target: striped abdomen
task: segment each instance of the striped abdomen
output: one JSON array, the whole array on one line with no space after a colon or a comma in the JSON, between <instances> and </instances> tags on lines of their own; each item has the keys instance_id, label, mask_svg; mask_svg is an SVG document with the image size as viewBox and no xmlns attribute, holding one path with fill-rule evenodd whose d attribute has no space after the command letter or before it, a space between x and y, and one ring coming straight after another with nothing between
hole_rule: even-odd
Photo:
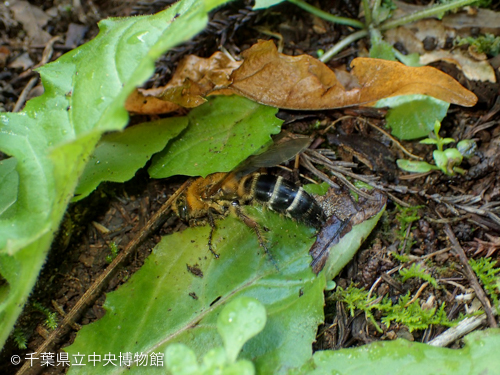
<instances>
[{"instance_id":1,"label":"striped abdomen","mask_svg":"<svg viewBox=\"0 0 500 375\"><path fill-rule=\"evenodd\" d=\"M244 191L244 195L240 190L240 196L251 198L275 211L286 215L312 226L318 227L325 222L325 216L323 211L313 197L312 197L300 187L285 179L271 175L261 174L253 174L242 180L242 187Z\"/></svg>"}]
</instances>

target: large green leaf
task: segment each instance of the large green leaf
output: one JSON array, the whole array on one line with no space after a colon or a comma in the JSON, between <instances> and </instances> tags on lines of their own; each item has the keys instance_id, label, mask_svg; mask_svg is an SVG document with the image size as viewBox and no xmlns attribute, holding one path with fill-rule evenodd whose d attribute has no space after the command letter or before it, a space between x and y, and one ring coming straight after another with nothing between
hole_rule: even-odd
<instances>
[{"instance_id":1,"label":"large green leaf","mask_svg":"<svg viewBox=\"0 0 500 375\"><path fill-rule=\"evenodd\" d=\"M150 175L155 178L165 178L173 175L204 176L214 172L227 172L233 169L249 156L255 153L265 144L271 141L269 134L275 134L279 133L282 121L275 117L278 109L259 104L239 96L213 98L203 105L192 110L188 115L190 125L180 137L168 145L166 149L155 156L149 169Z\"/></svg>"},{"instance_id":2,"label":"large green leaf","mask_svg":"<svg viewBox=\"0 0 500 375\"><path fill-rule=\"evenodd\" d=\"M66 54L54 62L39 69L45 92L42 96L29 101L21 113L0 113L0 150L17 160L16 173L11 173L2 182L3 186L15 185L15 179L19 178L17 199L0 215L0 271L10 290L0 303L0 342L4 342L22 307L38 275L53 237L86 162L101 134L106 131L122 129L127 124L128 116L122 104L135 87L142 84L153 72L155 59L171 47L195 35L205 26L207 19L205 4L201 1L184 0L153 16L103 20L99 25L100 33L94 40Z\"/></svg>"},{"instance_id":3,"label":"large green leaf","mask_svg":"<svg viewBox=\"0 0 500 375\"><path fill-rule=\"evenodd\" d=\"M189 228L183 232L164 237L142 267L127 284L107 296L105 306L107 313L101 320L82 328L74 344L66 349L70 354L93 352L100 354L127 352L163 352L170 343L184 343L191 347L200 358L210 349L223 344L216 330L217 318L222 308L230 301L241 295L256 298L266 306L268 317L264 330L245 344L239 357L253 360L260 374L286 373L287 369L300 366L310 358L317 327L323 317L323 298L324 278L315 276L309 267L310 257L307 252L313 241L313 230L269 211L253 207L247 207L249 215L270 230L266 235L267 244L278 268L259 246L255 233L238 219L232 216L217 222L213 245L220 256L217 260L209 253L207 243L210 227ZM118 373L130 371L125 368L99 367L97 373L113 372ZM132 371L143 373L154 369L135 366ZM72 367L73 372L86 372L84 368Z\"/></svg>"},{"instance_id":4,"label":"large green leaf","mask_svg":"<svg viewBox=\"0 0 500 375\"><path fill-rule=\"evenodd\" d=\"M146 354L161 353L172 343L182 343L193 349L199 361L209 351L222 345L222 340L216 332L216 322L222 308L229 302L240 296L256 298L265 305L269 317L264 330L246 344L239 358L253 360L259 374L286 373L293 368L298 368L311 359L313 343L318 325L323 319L323 293L327 272L322 272L317 278L310 269L311 258L308 252L314 240L312 229L257 206L245 208L248 215L270 231L264 233L274 264L259 245L256 234L233 215L217 222L213 240L214 249L220 256L217 260L208 250L209 226L190 228L183 232L164 237L142 267L126 284L107 296L105 305L106 315L100 320L82 328L73 345L67 348L71 358L78 353L96 353L102 356L109 353L129 352ZM359 246L361 239L366 237L374 223L356 225L330 252L337 262L344 263L353 253L353 246ZM94 373L121 372L129 371L123 367L112 370L98 366ZM132 371L147 372L153 369L134 365ZM85 367L73 367L72 371L86 373ZM334 266L329 265L328 272L334 272Z\"/></svg>"},{"instance_id":5,"label":"large green leaf","mask_svg":"<svg viewBox=\"0 0 500 375\"><path fill-rule=\"evenodd\" d=\"M321 351L314 354L314 371L306 371L302 372L311 375L321 374L352 375L397 375L416 374L465 375L488 374L497 374L500 368L500 360L498 353L500 346L500 329L491 329L487 331L477 331L467 336L464 340L466 344L464 348L457 350L435 347L424 344L411 342L401 339L388 342L377 342L362 347L335 351Z\"/></svg>"},{"instance_id":6,"label":"large green leaf","mask_svg":"<svg viewBox=\"0 0 500 375\"><path fill-rule=\"evenodd\" d=\"M169 140L175 137L188 126L188 117L175 117L139 124L128 128L121 132L107 134L102 137L87 164L74 193L78 200L88 196L102 181L125 182L132 178L138 170L143 167L155 153L164 149Z\"/></svg>"},{"instance_id":7,"label":"large green leaf","mask_svg":"<svg viewBox=\"0 0 500 375\"><path fill-rule=\"evenodd\" d=\"M10 159L0 160L0 190L3 194L0 194L0 215L16 202L18 193L19 181L19 176L16 170L17 160L14 158L8 158Z\"/></svg>"}]
</instances>

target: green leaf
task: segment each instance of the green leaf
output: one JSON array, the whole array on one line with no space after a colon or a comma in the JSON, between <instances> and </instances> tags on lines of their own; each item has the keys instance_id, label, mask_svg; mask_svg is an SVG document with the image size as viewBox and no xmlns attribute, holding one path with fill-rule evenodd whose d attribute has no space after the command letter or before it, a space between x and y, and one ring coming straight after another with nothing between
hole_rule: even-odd
<instances>
[{"instance_id":1,"label":"green leaf","mask_svg":"<svg viewBox=\"0 0 500 375\"><path fill-rule=\"evenodd\" d=\"M500 329L490 329L485 331L477 331L465 337L465 347L458 349L439 348L420 343L411 342L401 339L393 341L376 342L362 347L332 351L319 351L314 354L314 370L301 372L310 375L322 374L377 375L435 374L446 375L468 375L497 373L500 366L500 358L497 353L500 346Z\"/></svg>"},{"instance_id":2,"label":"green leaf","mask_svg":"<svg viewBox=\"0 0 500 375\"><path fill-rule=\"evenodd\" d=\"M4 212L16 202L18 193L19 183L19 175L15 168L16 168L17 164L17 160L14 158L8 158L10 159L0 160L0 191L2 192L0 195L0 215Z\"/></svg>"},{"instance_id":3,"label":"green leaf","mask_svg":"<svg viewBox=\"0 0 500 375\"><path fill-rule=\"evenodd\" d=\"M418 142L422 144L433 145L438 145L439 143L440 142L436 139L432 138L426 138Z\"/></svg>"},{"instance_id":4,"label":"green leaf","mask_svg":"<svg viewBox=\"0 0 500 375\"><path fill-rule=\"evenodd\" d=\"M266 9L283 2L286 0L255 0L255 4L253 8L251 9L255 10L262 9Z\"/></svg>"},{"instance_id":5,"label":"green leaf","mask_svg":"<svg viewBox=\"0 0 500 375\"><path fill-rule=\"evenodd\" d=\"M133 89L147 80L154 72L154 61L168 49L190 38L203 29L208 20L203 1L184 0L155 15L119 19L114 17L99 22L100 34L90 42L66 54L54 62L41 67L39 71L45 91L43 95L29 101L22 113L0 113L0 150L17 160L16 170L19 176L19 187L16 201L0 215L0 270L10 293L5 293L0 305L0 342L4 342L24 304L38 276L51 242L85 165L98 140L105 131L122 129L128 121L128 115L122 106Z\"/></svg>"},{"instance_id":6,"label":"green leaf","mask_svg":"<svg viewBox=\"0 0 500 375\"><path fill-rule=\"evenodd\" d=\"M466 140L461 140L457 145L456 147L457 149L463 157L467 159L471 157L476 153L477 149L477 145L475 141L471 139L464 139Z\"/></svg>"},{"instance_id":7,"label":"green leaf","mask_svg":"<svg viewBox=\"0 0 500 375\"><path fill-rule=\"evenodd\" d=\"M410 95L406 96L399 96L391 98L383 99L377 102L376 107L391 107L386 117L387 126L392 129L392 134L398 138L404 140L409 140L419 138L426 136L433 130L436 119L440 121L445 117L449 107L449 103L430 97L422 95Z\"/></svg>"},{"instance_id":8,"label":"green leaf","mask_svg":"<svg viewBox=\"0 0 500 375\"><path fill-rule=\"evenodd\" d=\"M357 251L376 225L385 210L385 205L376 215L353 227L350 232L345 235L337 245L330 249L330 254L323 271L327 280L330 280L337 276L347 263L351 261Z\"/></svg>"},{"instance_id":9,"label":"green leaf","mask_svg":"<svg viewBox=\"0 0 500 375\"><path fill-rule=\"evenodd\" d=\"M259 301L249 297L242 297L228 303L219 316L217 323L217 329L222 338L226 352L227 357L230 362L234 362L244 344L251 338L263 330L266 322L266 312L265 308Z\"/></svg>"},{"instance_id":10,"label":"green leaf","mask_svg":"<svg viewBox=\"0 0 500 375\"><path fill-rule=\"evenodd\" d=\"M203 363L202 370L205 372L209 372L216 369L219 369L225 366L228 361L227 360L226 351L221 347L217 347L210 350L203 358Z\"/></svg>"},{"instance_id":11,"label":"green leaf","mask_svg":"<svg viewBox=\"0 0 500 375\"><path fill-rule=\"evenodd\" d=\"M441 140L442 145L451 144L449 143L454 143L455 141L455 139L453 138L445 138Z\"/></svg>"},{"instance_id":12,"label":"green leaf","mask_svg":"<svg viewBox=\"0 0 500 375\"><path fill-rule=\"evenodd\" d=\"M396 61L395 53L391 45L380 38L372 37L371 40L371 47L369 53L369 58L376 58L393 61Z\"/></svg>"},{"instance_id":13,"label":"green leaf","mask_svg":"<svg viewBox=\"0 0 500 375\"><path fill-rule=\"evenodd\" d=\"M327 192L329 188L329 184L325 182L318 184L308 184L303 186L304 191L305 191L310 194L323 195Z\"/></svg>"},{"instance_id":14,"label":"green leaf","mask_svg":"<svg viewBox=\"0 0 500 375\"><path fill-rule=\"evenodd\" d=\"M88 196L102 181L124 182L132 178L139 168L143 167L153 154L163 150L168 142L188 126L188 117L164 118L163 119L133 126L126 129L122 132L107 134L102 137L87 164L75 191L76 201Z\"/></svg>"},{"instance_id":15,"label":"green leaf","mask_svg":"<svg viewBox=\"0 0 500 375\"><path fill-rule=\"evenodd\" d=\"M206 103L192 110L188 115L190 125L181 136L169 144L166 149L154 157L149 172L153 178L166 178L174 175L203 176L216 172L229 172L249 156L257 152L262 146L271 141L269 134L278 134L282 121L273 116L278 112L276 108L265 106L238 96L212 98Z\"/></svg>"},{"instance_id":16,"label":"green leaf","mask_svg":"<svg viewBox=\"0 0 500 375\"><path fill-rule=\"evenodd\" d=\"M433 128L434 126L434 132L437 138L438 136L439 138L439 134L441 127L441 120L436 120L434 123Z\"/></svg>"},{"instance_id":17,"label":"green leaf","mask_svg":"<svg viewBox=\"0 0 500 375\"><path fill-rule=\"evenodd\" d=\"M222 372L222 375L254 375L255 373L255 368L252 362L247 360L239 360L239 361L235 363L225 367Z\"/></svg>"},{"instance_id":18,"label":"green leaf","mask_svg":"<svg viewBox=\"0 0 500 375\"><path fill-rule=\"evenodd\" d=\"M454 168L460 165L463 159L462 154L455 148L450 148L443 151L435 150L433 153L433 157L435 161L437 167L442 170L444 174L451 175L455 174Z\"/></svg>"},{"instance_id":19,"label":"green leaf","mask_svg":"<svg viewBox=\"0 0 500 375\"><path fill-rule=\"evenodd\" d=\"M433 170L440 169L428 163L423 161L412 161L404 159L399 159L395 162L397 162L397 166L401 169L408 172L419 173L426 173Z\"/></svg>"},{"instance_id":20,"label":"green leaf","mask_svg":"<svg viewBox=\"0 0 500 375\"><path fill-rule=\"evenodd\" d=\"M145 262L144 266L116 291L108 294L105 305L106 315L98 321L81 328L73 345L65 349L71 354L91 352L102 354L124 351L150 353L164 350L171 343L184 343L193 349L199 360L211 349L222 346L222 340L216 330L217 320L223 308L231 301L241 296L255 298L266 306L267 322L264 329L245 344L239 358L252 359L260 374L286 373L288 369L300 366L310 359L318 324L323 320L323 293L325 279L314 275L309 266L311 259L307 252L314 241L312 229L259 207L246 206L245 213L270 231L265 232L266 242L279 270L275 266L259 245L255 233L237 218L230 216L217 222L213 240L214 250L221 256L216 260L208 250L209 226L189 228L183 232L164 237ZM103 369L103 372L130 372L125 368ZM142 373L148 368L134 366L129 370ZM203 272L194 274L188 270L194 267ZM71 372L86 371L73 366Z\"/></svg>"},{"instance_id":21,"label":"green leaf","mask_svg":"<svg viewBox=\"0 0 500 375\"><path fill-rule=\"evenodd\" d=\"M394 52L398 60L407 66L415 67L419 67L423 65L421 64L420 63L420 55L417 53L413 53L406 55L404 55L400 52L394 49Z\"/></svg>"},{"instance_id":22,"label":"green leaf","mask_svg":"<svg viewBox=\"0 0 500 375\"><path fill-rule=\"evenodd\" d=\"M183 344L171 344L167 349L165 354L166 360L166 366L169 371L176 375L194 375L199 374L199 368L196 356L194 352L187 346Z\"/></svg>"}]
</instances>

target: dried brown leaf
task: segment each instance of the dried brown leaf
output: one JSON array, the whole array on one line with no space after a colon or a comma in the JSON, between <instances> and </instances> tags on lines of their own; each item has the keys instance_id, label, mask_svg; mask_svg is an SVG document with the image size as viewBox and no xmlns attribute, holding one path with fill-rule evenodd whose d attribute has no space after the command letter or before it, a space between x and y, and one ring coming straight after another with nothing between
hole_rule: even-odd
<instances>
[{"instance_id":1,"label":"dried brown leaf","mask_svg":"<svg viewBox=\"0 0 500 375\"><path fill-rule=\"evenodd\" d=\"M125 103L125 108L128 112L136 114L161 114L173 112L178 111L181 107L174 103L162 100L156 97L153 92L145 93L146 90L142 90L140 91L136 89L127 99Z\"/></svg>"},{"instance_id":2,"label":"dried brown leaf","mask_svg":"<svg viewBox=\"0 0 500 375\"><path fill-rule=\"evenodd\" d=\"M229 88L242 95L264 104L282 108L306 110L316 110L337 108L372 103L380 99L398 95L417 94L428 95L454 104L473 106L477 100L476 96L446 74L434 68L428 67L413 68L391 61L367 58L357 58L353 60L351 75L358 86L347 91L336 77L335 73L324 64L309 55L289 56L279 53L272 41L260 41L243 53L244 62L231 76L233 82Z\"/></svg>"},{"instance_id":3,"label":"dried brown leaf","mask_svg":"<svg viewBox=\"0 0 500 375\"><path fill-rule=\"evenodd\" d=\"M230 83L230 76L234 69L240 66L241 62L232 60L225 54L221 52L217 52L208 58L202 58L192 55L188 56L182 60L170 82L163 88L165 89L161 97L164 100L168 100L187 108L192 108L205 103L204 97L211 91L217 88L222 88L227 87Z\"/></svg>"},{"instance_id":4,"label":"dried brown leaf","mask_svg":"<svg viewBox=\"0 0 500 375\"><path fill-rule=\"evenodd\" d=\"M221 52L217 52L208 58L201 58L194 55L190 55L184 58L179 64L169 83L165 86L147 90L142 90L139 94L135 93L127 101L126 109L134 113L151 114L165 113L177 110L180 106L186 108L193 108L205 103L204 97L215 89L227 87L230 83L229 78L233 70L240 66L241 62L231 60L227 55ZM217 95L232 94L232 92L226 93L222 90L218 90ZM146 98L148 101L147 105L139 105Z\"/></svg>"},{"instance_id":5,"label":"dried brown leaf","mask_svg":"<svg viewBox=\"0 0 500 375\"><path fill-rule=\"evenodd\" d=\"M260 103L280 108L303 110L318 110L360 105L368 105L380 99L392 96L412 94L424 94L452 103L467 106L475 105L477 97L445 73L430 67L412 68L396 62L367 58L358 58L353 60L351 73L336 74L323 63L308 55L290 56L279 53L273 41L260 41L243 53L244 62L233 61L225 54L218 52L208 58L201 58L192 55L185 58L179 65L170 82L164 87L134 93L126 105L127 110L137 113L159 114L177 110L179 106L186 108L192 108L203 104L207 95L229 95L234 93L244 96Z\"/></svg>"}]
</instances>

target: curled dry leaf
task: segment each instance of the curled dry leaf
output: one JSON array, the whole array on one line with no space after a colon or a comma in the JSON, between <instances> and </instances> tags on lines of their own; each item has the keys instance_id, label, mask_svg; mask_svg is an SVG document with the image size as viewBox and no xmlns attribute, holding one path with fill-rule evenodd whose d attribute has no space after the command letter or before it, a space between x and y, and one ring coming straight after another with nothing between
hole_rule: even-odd
<instances>
[{"instance_id":1,"label":"curled dry leaf","mask_svg":"<svg viewBox=\"0 0 500 375\"><path fill-rule=\"evenodd\" d=\"M227 87L230 83L230 76L234 69L240 66L241 61L234 61L225 54L221 52L217 52L208 58L203 58L193 55L189 55L180 62L172 78L166 86L147 90L136 91L126 102L126 109L130 112L146 114L155 114L166 113L178 110L179 107L192 108L199 106L205 102L204 97L208 95L214 89ZM218 95L225 94L220 89Z\"/></svg>"},{"instance_id":2,"label":"curled dry leaf","mask_svg":"<svg viewBox=\"0 0 500 375\"><path fill-rule=\"evenodd\" d=\"M471 106L476 103L477 97L448 75L434 68L428 67L409 67L397 62L367 58L357 58L352 61L351 83L354 88L347 90L340 82L333 71L324 64L309 55L289 56L278 53L274 43L260 41L242 54L245 59L241 67L234 71L231 77L233 82L229 88L240 94L264 104L282 108L308 110L319 110L367 104L392 96L414 94L425 94L455 104Z\"/></svg>"},{"instance_id":3,"label":"curled dry leaf","mask_svg":"<svg viewBox=\"0 0 500 375\"><path fill-rule=\"evenodd\" d=\"M166 113L178 109L177 105L186 108L192 108L202 104L205 96L239 94L260 103L275 107L300 110L320 110L359 105L368 105L380 99L392 96L412 94L425 94L455 104L466 106L473 106L477 100L476 96L446 74L434 68L428 67L413 68L391 61L367 58L358 58L353 60L351 74L337 75L323 63L309 55L290 56L279 53L273 41L260 41L242 54L244 58L243 62L232 61L226 54L218 52L208 58L200 58L192 55L185 58L179 65L171 81L164 87L137 92L127 101L126 109L136 113ZM163 112L160 100L165 101Z\"/></svg>"},{"instance_id":4,"label":"curled dry leaf","mask_svg":"<svg viewBox=\"0 0 500 375\"><path fill-rule=\"evenodd\" d=\"M459 68L469 80L471 80L495 83L496 79L495 71L488 61L479 61L463 51L458 49L453 51L440 50L421 55L420 59L420 63L425 64L429 64L438 61L444 61L453 64Z\"/></svg>"},{"instance_id":5,"label":"curled dry leaf","mask_svg":"<svg viewBox=\"0 0 500 375\"><path fill-rule=\"evenodd\" d=\"M152 91L136 89L127 99L125 103L125 108L128 112L138 114L161 114L173 112L178 111L181 107L174 103L167 101L162 100L157 97L156 96L154 91ZM155 93L158 95L160 93Z\"/></svg>"},{"instance_id":6,"label":"curled dry leaf","mask_svg":"<svg viewBox=\"0 0 500 375\"><path fill-rule=\"evenodd\" d=\"M241 65L241 61L235 61L231 59L225 54L221 52L216 52L209 58L202 58L192 55L188 56L181 61L174 75L162 94L161 99L173 102L187 108L193 108L202 104L205 102L204 97L211 91L218 88L222 89L226 87L231 83L230 78L231 73Z\"/></svg>"}]
</instances>

